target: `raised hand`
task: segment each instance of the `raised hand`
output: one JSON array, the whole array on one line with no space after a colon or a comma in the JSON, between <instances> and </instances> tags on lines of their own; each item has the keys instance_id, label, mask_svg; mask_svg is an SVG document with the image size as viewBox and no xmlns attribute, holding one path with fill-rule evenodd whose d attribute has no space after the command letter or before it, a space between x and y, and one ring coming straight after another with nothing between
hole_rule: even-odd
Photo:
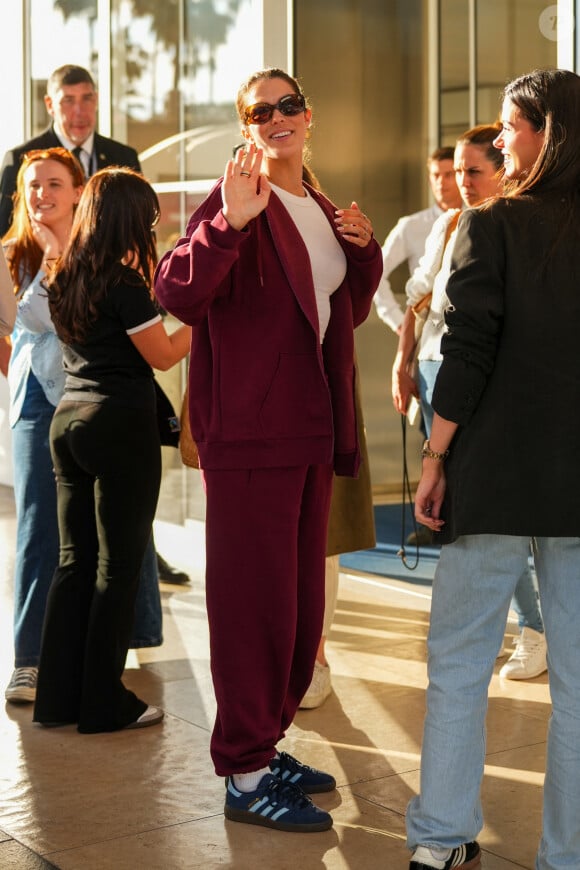
<instances>
[{"instance_id":1,"label":"raised hand","mask_svg":"<svg viewBox=\"0 0 580 870\"><path fill-rule=\"evenodd\" d=\"M266 176L260 173L263 151L252 144L245 150L240 148L234 158L228 161L226 166L222 188L223 214L230 226L235 229L242 230L248 223L265 209L269 200L271 189L269 182Z\"/></svg>"}]
</instances>

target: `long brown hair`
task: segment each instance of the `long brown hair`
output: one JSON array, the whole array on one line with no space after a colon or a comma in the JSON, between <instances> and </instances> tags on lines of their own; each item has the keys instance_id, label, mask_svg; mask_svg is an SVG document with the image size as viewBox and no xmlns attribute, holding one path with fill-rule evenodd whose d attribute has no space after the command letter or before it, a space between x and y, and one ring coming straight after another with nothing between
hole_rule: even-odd
<instances>
[{"instance_id":1,"label":"long brown hair","mask_svg":"<svg viewBox=\"0 0 580 870\"><path fill-rule=\"evenodd\" d=\"M81 165L71 152L61 147L32 150L24 155L17 176L12 223L2 240L11 242L7 256L16 295L20 290L22 285L32 278L39 271L44 253L35 238L27 208L24 176L28 168L36 162L51 160L61 164L68 170L74 188L81 187L84 183L84 175Z\"/></svg>"},{"instance_id":2,"label":"long brown hair","mask_svg":"<svg viewBox=\"0 0 580 870\"><path fill-rule=\"evenodd\" d=\"M246 99L249 92L254 85L261 81L277 78L281 79L287 83L292 92L303 96L307 108L311 108L309 103L297 80L281 69L272 67L261 70L254 73L248 77L238 90L236 101L236 108L241 121L244 127L246 123L245 119ZM304 181L314 188L319 190L321 185L309 165L310 155L307 145L304 151L303 158L302 177Z\"/></svg>"},{"instance_id":3,"label":"long brown hair","mask_svg":"<svg viewBox=\"0 0 580 870\"><path fill-rule=\"evenodd\" d=\"M47 281L50 312L58 335L66 343L82 343L97 316L99 303L106 295L109 287L123 281L138 284L144 281L151 291L157 256L153 227L159 218L160 209L157 195L142 175L130 169L118 167L109 167L96 173L89 179L83 192L76 212L69 242L55 270ZM126 264L128 256L134 256L130 266Z\"/></svg>"},{"instance_id":4,"label":"long brown hair","mask_svg":"<svg viewBox=\"0 0 580 870\"><path fill-rule=\"evenodd\" d=\"M507 187L508 196L519 196L525 193L540 192L550 192L577 199L580 192L580 162L579 153L580 131L580 76L567 70L554 69L550 70L537 70L519 77L508 84L504 91L504 97L510 100L519 110L524 118L538 131L544 131L544 140L540 153L527 176L508 182Z\"/></svg>"}]
</instances>

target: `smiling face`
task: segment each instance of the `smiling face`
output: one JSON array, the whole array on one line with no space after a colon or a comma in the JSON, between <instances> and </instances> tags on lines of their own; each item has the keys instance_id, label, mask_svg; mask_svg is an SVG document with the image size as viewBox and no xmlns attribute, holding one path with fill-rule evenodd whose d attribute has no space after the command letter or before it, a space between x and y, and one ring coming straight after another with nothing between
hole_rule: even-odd
<instances>
[{"instance_id":1,"label":"smiling face","mask_svg":"<svg viewBox=\"0 0 580 870\"><path fill-rule=\"evenodd\" d=\"M55 228L62 222L70 222L75 206L79 200L82 188L74 186L71 174L65 166L56 160L48 159L35 161L27 167L24 174L24 189L26 205L30 219L46 225L51 228Z\"/></svg>"},{"instance_id":2,"label":"smiling face","mask_svg":"<svg viewBox=\"0 0 580 870\"><path fill-rule=\"evenodd\" d=\"M503 104L501 121L503 129L493 143L495 147L501 150L504 160L505 176L510 179L520 179L529 173L541 151L546 133L542 130L538 131L522 114L519 108L506 97Z\"/></svg>"},{"instance_id":3,"label":"smiling face","mask_svg":"<svg viewBox=\"0 0 580 870\"><path fill-rule=\"evenodd\" d=\"M311 119L311 110L307 108L297 115L285 115L278 109L274 109L271 119L263 124L246 124L242 132L246 139L253 142L259 148L263 149L265 160L285 159L290 160L296 159L301 165L307 130ZM282 98L293 92L288 82L280 78L261 79L251 87L246 96L245 107L261 103L267 103L275 107Z\"/></svg>"},{"instance_id":4,"label":"smiling face","mask_svg":"<svg viewBox=\"0 0 580 870\"><path fill-rule=\"evenodd\" d=\"M97 95L93 87L87 81L72 85L62 85L45 96L45 104L49 115L53 118L57 131L61 131L65 137L76 145L82 145L95 129L96 125L97 105Z\"/></svg>"},{"instance_id":5,"label":"smiling face","mask_svg":"<svg viewBox=\"0 0 580 870\"><path fill-rule=\"evenodd\" d=\"M502 185L502 178L498 176L497 166L486 156L486 150L484 146L467 143L461 143L456 146L454 163L456 179L463 202L468 206L473 207L499 192Z\"/></svg>"}]
</instances>

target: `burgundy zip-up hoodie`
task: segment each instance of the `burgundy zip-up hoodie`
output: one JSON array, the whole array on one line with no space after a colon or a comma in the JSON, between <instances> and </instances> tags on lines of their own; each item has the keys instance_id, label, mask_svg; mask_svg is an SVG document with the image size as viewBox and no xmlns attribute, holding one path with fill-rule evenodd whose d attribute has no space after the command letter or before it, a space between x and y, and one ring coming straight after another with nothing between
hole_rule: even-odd
<instances>
[{"instance_id":1,"label":"burgundy zip-up hoodie","mask_svg":"<svg viewBox=\"0 0 580 870\"><path fill-rule=\"evenodd\" d=\"M360 462L354 400L354 328L367 318L382 271L381 249L374 238L365 249L345 241L335 229L335 206L317 190L307 187L326 215L347 257L347 276L331 298L331 316L322 346L319 340L318 318L308 253L299 232L279 198L272 191L267 208L242 231L232 229L222 214L221 179L189 220L185 236L160 260L155 277L155 292L163 308L193 328L189 375L189 407L192 433L198 447L202 469L231 469L322 464L332 464L337 475L356 476Z\"/></svg>"}]
</instances>

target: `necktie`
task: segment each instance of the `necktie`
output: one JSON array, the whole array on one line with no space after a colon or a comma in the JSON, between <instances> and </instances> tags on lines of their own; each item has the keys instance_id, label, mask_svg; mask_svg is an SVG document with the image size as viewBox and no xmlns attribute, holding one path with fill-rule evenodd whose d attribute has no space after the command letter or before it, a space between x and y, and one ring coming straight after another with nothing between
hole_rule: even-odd
<instances>
[{"instance_id":1,"label":"necktie","mask_svg":"<svg viewBox=\"0 0 580 870\"><path fill-rule=\"evenodd\" d=\"M86 170L84 162L82 158L83 150L81 146L76 146L72 151L73 155L76 157L80 164L84 174L86 177Z\"/></svg>"}]
</instances>

